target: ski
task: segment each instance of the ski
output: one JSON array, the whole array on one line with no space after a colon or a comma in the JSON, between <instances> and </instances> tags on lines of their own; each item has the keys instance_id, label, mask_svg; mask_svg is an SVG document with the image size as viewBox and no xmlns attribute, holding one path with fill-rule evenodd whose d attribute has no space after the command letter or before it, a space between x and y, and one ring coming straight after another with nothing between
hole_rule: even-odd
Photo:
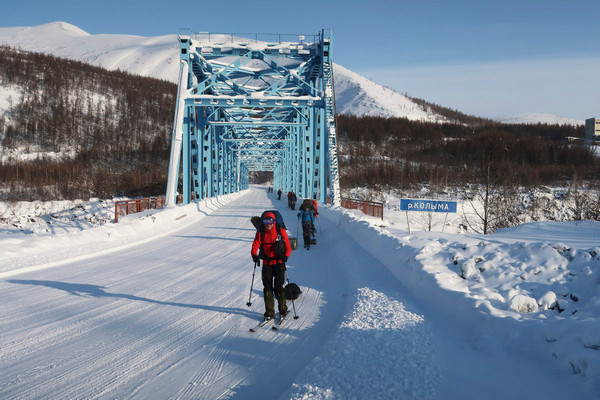
<instances>
[{"instance_id":1,"label":"ski","mask_svg":"<svg viewBox=\"0 0 600 400\"><path fill-rule=\"evenodd\" d=\"M279 321L273 326L272 325L272 330L277 331L281 326L285 320L286 319L283 319Z\"/></svg>"},{"instance_id":2,"label":"ski","mask_svg":"<svg viewBox=\"0 0 600 400\"><path fill-rule=\"evenodd\" d=\"M249 329L250 332L255 332L259 329L265 326L270 323L275 321L274 317L263 321L255 327Z\"/></svg>"},{"instance_id":3,"label":"ski","mask_svg":"<svg viewBox=\"0 0 600 400\"><path fill-rule=\"evenodd\" d=\"M272 325L272 330L278 330L287 319L288 318L286 318L289 313L290 312L286 313L286 316L280 317L276 324L273 327Z\"/></svg>"}]
</instances>

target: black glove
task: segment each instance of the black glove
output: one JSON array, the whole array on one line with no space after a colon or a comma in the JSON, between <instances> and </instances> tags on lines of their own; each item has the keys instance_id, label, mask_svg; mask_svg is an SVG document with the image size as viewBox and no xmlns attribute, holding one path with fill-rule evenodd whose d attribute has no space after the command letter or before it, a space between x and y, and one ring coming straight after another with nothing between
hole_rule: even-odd
<instances>
[{"instance_id":1,"label":"black glove","mask_svg":"<svg viewBox=\"0 0 600 400\"><path fill-rule=\"evenodd\" d=\"M260 259L258 255L252 255L252 259L254 262L255 263L259 263L260 261Z\"/></svg>"},{"instance_id":2,"label":"black glove","mask_svg":"<svg viewBox=\"0 0 600 400\"><path fill-rule=\"evenodd\" d=\"M288 258L287 256L282 256L281 258L282 262L285 262L283 263L287 262Z\"/></svg>"}]
</instances>

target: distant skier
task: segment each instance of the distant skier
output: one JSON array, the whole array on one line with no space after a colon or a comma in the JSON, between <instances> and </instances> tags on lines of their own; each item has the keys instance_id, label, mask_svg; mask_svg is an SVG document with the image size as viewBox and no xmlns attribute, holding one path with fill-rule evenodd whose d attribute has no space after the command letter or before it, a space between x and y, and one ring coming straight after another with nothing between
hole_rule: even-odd
<instances>
[{"instance_id":1,"label":"distant skier","mask_svg":"<svg viewBox=\"0 0 600 400\"><path fill-rule=\"evenodd\" d=\"M314 238L315 234L315 229L314 218L318 217L318 203L316 200L312 199L305 199L301 205L299 209L301 210L299 211L306 210L311 210L313 215L313 222L311 226L311 234Z\"/></svg>"},{"instance_id":2,"label":"distant skier","mask_svg":"<svg viewBox=\"0 0 600 400\"><path fill-rule=\"evenodd\" d=\"M296 195L293 191L289 191L287 195L288 199L288 207L292 209L293 210L295 210L295 204L297 200L297 196Z\"/></svg>"},{"instance_id":3,"label":"distant skier","mask_svg":"<svg viewBox=\"0 0 600 400\"><path fill-rule=\"evenodd\" d=\"M262 274L263 290L265 306L265 311L264 316L266 320L274 318L274 295L277 299L279 315L283 317L288 313L284 288L286 263L291 253L291 248L286 230L276 224L275 215L271 212L267 212L264 216L263 220L264 228L256 233L251 250L252 259L256 264L263 258Z\"/></svg>"},{"instance_id":4,"label":"distant skier","mask_svg":"<svg viewBox=\"0 0 600 400\"><path fill-rule=\"evenodd\" d=\"M292 191L291 202L291 209L294 210L295 210L296 203L297 199L297 195L293 192Z\"/></svg>"},{"instance_id":5,"label":"distant skier","mask_svg":"<svg viewBox=\"0 0 600 400\"><path fill-rule=\"evenodd\" d=\"M278 193L277 191L278 196L278 200L281 200L282 189L278 189Z\"/></svg>"},{"instance_id":6,"label":"distant skier","mask_svg":"<svg viewBox=\"0 0 600 400\"><path fill-rule=\"evenodd\" d=\"M312 208L304 208L298 213L298 217L302 224L303 235L304 247L309 251L311 240L311 235L313 230L314 220L314 214Z\"/></svg>"}]
</instances>

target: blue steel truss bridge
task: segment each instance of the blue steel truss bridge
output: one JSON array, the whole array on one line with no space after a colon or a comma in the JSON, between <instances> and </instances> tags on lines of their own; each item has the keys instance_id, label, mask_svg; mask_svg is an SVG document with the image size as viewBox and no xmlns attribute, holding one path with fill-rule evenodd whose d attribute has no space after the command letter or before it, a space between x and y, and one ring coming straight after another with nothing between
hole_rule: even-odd
<instances>
[{"instance_id":1,"label":"blue steel truss bridge","mask_svg":"<svg viewBox=\"0 0 600 400\"><path fill-rule=\"evenodd\" d=\"M188 30L178 30L180 67L166 199L167 206L174 204L181 178L184 203L234 192L248 188L250 171L273 171L274 187L295 192L299 197L315 199L322 203L340 204L338 156L333 74L331 55L331 33L324 30L314 35L194 33Z\"/></svg>"}]
</instances>

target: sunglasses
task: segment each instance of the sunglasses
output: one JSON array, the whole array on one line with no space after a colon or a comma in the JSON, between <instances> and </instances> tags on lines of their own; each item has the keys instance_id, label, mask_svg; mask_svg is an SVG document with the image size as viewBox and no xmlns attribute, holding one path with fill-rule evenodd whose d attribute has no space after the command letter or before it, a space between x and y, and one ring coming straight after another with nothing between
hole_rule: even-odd
<instances>
[{"instance_id":1,"label":"sunglasses","mask_svg":"<svg viewBox=\"0 0 600 400\"><path fill-rule=\"evenodd\" d=\"M275 221L272 219L264 219L263 222L265 225L269 225L274 224Z\"/></svg>"}]
</instances>

